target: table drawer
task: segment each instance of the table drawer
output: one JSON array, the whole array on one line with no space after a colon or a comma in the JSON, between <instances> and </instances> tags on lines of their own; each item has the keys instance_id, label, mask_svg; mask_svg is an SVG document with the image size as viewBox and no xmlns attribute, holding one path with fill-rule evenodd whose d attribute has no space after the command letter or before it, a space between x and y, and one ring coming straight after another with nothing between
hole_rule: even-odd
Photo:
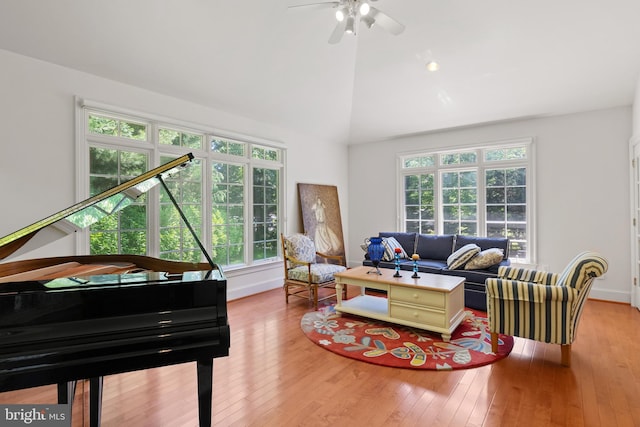
<instances>
[{"instance_id":1,"label":"table drawer","mask_svg":"<svg viewBox=\"0 0 640 427\"><path fill-rule=\"evenodd\" d=\"M447 327L445 320L445 313L437 311L429 310L411 306L391 303L390 306L390 318L395 319L404 320L425 325L441 327Z\"/></svg>"},{"instance_id":2,"label":"table drawer","mask_svg":"<svg viewBox=\"0 0 640 427\"><path fill-rule=\"evenodd\" d=\"M396 301L407 302L412 304L416 304L427 307L444 308L445 304L446 295L442 292L421 289L417 289L402 287L392 287L389 291L389 297L391 301Z\"/></svg>"}]
</instances>

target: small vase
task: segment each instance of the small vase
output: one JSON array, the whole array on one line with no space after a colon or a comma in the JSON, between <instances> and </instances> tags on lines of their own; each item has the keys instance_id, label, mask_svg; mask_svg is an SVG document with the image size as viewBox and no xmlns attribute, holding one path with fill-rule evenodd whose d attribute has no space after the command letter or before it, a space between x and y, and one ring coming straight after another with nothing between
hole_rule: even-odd
<instances>
[{"instance_id":1,"label":"small vase","mask_svg":"<svg viewBox=\"0 0 640 427\"><path fill-rule=\"evenodd\" d=\"M376 237L371 237L369 240L368 251L369 257L375 269L368 272L369 273L376 273L381 276L381 273L379 268L379 264L383 256L384 252L384 246L382 243L382 238Z\"/></svg>"}]
</instances>

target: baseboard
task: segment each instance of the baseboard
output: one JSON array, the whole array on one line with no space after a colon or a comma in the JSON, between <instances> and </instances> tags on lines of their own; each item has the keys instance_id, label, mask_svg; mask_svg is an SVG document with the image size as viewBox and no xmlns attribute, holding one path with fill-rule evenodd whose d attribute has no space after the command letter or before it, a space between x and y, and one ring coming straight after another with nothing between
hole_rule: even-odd
<instances>
[{"instance_id":1,"label":"baseboard","mask_svg":"<svg viewBox=\"0 0 640 427\"><path fill-rule=\"evenodd\" d=\"M227 300L229 301L249 296L278 288L282 288L283 284L282 279L276 279L252 284L238 288L233 286L233 278L228 279L227 290Z\"/></svg>"},{"instance_id":2,"label":"baseboard","mask_svg":"<svg viewBox=\"0 0 640 427\"><path fill-rule=\"evenodd\" d=\"M589 294L589 298L594 299L615 302L627 303L628 305L631 301L631 297L629 292L613 291L609 290L599 289L592 288Z\"/></svg>"}]
</instances>

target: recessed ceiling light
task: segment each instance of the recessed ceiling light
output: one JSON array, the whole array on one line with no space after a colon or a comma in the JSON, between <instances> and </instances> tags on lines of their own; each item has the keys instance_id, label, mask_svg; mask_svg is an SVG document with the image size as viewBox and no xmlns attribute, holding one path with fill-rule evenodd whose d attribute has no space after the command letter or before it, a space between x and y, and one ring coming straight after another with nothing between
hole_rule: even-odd
<instances>
[{"instance_id":1,"label":"recessed ceiling light","mask_svg":"<svg viewBox=\"0 0 640 427\"><path fill-rule=\"evenodd\" d=\"M427 70L434 72L438 70L439 70L440 67L438 63L434 61L429 61L426 65Z\"/></svg>"}]
</instances>

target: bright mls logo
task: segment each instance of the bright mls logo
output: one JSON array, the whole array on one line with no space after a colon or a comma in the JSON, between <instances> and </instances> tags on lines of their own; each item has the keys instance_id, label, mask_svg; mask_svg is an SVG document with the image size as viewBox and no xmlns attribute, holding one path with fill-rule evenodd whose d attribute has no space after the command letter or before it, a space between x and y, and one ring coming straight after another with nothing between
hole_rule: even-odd
<instances>
[{"instance_id":1,"label":"bright mls logo","mask_svg":"<svg viewBox=\"0 0 640 427\"><path fill-rule=\"evenodd\" d=\"M0 405L0 427L23 426L54 427L71 427L71 422L70 405L15 405Z\"/></svg>"}]
</instances>

